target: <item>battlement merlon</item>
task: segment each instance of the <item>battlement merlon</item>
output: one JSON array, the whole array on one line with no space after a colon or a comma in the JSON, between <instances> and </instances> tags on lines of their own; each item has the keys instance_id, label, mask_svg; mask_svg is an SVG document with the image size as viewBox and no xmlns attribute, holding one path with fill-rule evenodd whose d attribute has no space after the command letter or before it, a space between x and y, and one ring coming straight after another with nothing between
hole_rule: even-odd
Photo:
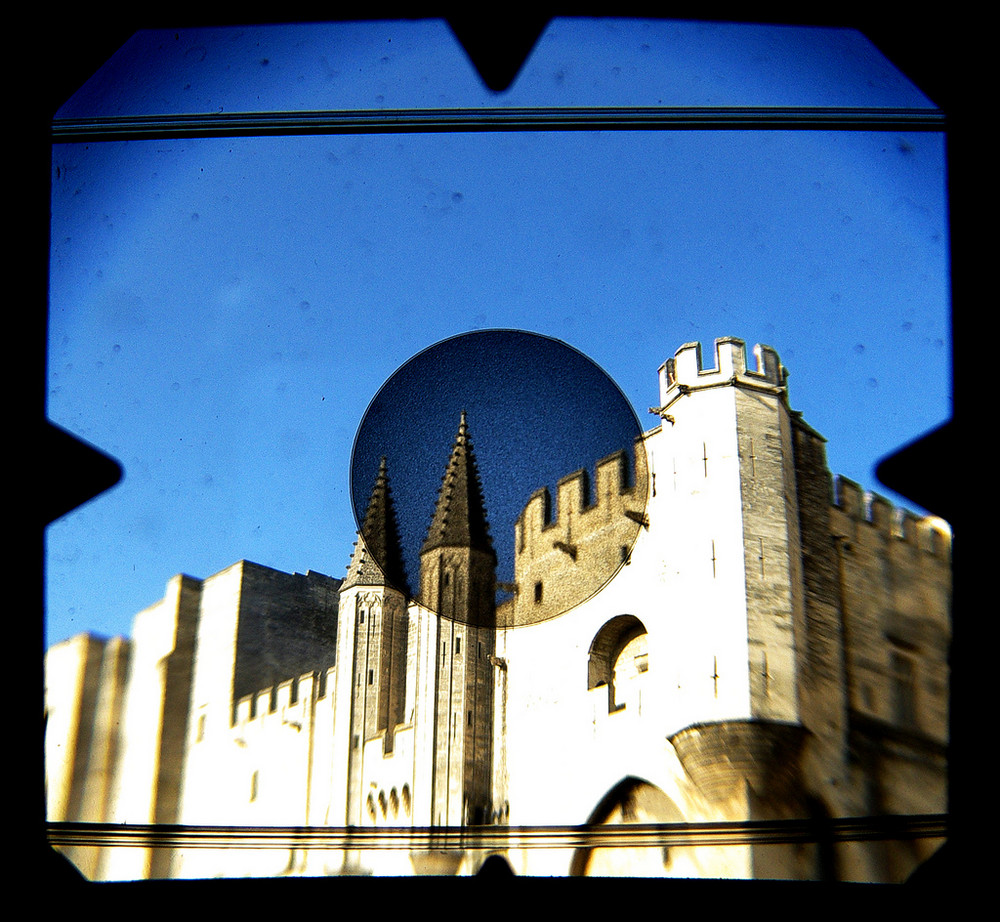
<instances>
[{"instance_id":1,"label":"battlement merlon","mask_svg":"<svg viewBox=\"0 0 1000 922\"><path fill-rule=\"evenodd\" d=\"M286 711L295 708L304 708L307 701L311 700L314 694L318 697L326 697L334 687L335 667L331 666L325 669L306 672L293 679L286 679L274 685L260 689L253 693L242 697L235 704L232 724L234 727L277 714L279 720ZM294 701L292 696L293 685L295 690Z\"/></svg>"},{"instance_id":2,"label":"battlement merlon","mask_svg":"<svg viewBox=\"0 0 1000 922\"><path fill-rule=\"evenodd\" d=\"M788 372L781 364L776 349L759 343L753 348L757 370L748 369L745 341L734 337L726 337L714 340L716 359L714 368L704 368L701 343L693 342L684 344L659 368L659 390L661 406L650 412L664 411L672 403L693 390L737 384L754 389L787 395Z\"/></svg>"},{"instance_id":3,"label":"battlement merlon","mask_svg":"<svg viewBox=\"0 0 1000 922\"><path fill-rule=\"evenodd\" d=\"M531 495L515 525L518 549L522 548L525 540L550 530L563 531L571 520L580 524L591 513L595 514L594 527L600 527L597 519L603 520L602 514L627 516L624 506L639 505L639 512L645 499L643 488L647 478L645 449L640 436L634 446L634 460L624 449L614 452L597 461L594 478L587 469L579 469L561 478L557 484L555 508L548 487L541 487ZM640 495L636 495L636 484L640 485Z\"/></svg>"},{"instance_id":4,"label":"battlement merlon","mask_svg":"<svg viewBox=\"0 0 1000 922\"><path fill-rule=\"evenodd\" d=\"M950 557L951 544L951 527L937 516L920 517L905 509L894 506L886 499L878 494L866 491L858 484L842 476L836 476L834 480L834 491L833 506L850 521L867 525L887 539L892 538L912 545L943 559Z\"/></svg>"}]
</instances>

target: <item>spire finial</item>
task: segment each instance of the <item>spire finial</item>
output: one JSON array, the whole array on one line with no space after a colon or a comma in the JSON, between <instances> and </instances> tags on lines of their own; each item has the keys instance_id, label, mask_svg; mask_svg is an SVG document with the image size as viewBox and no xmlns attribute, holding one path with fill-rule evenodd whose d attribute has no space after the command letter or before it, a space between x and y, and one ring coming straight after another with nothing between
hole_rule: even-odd
<instances>
[{"instance_id":1,"label":"spire finial","mask_svg":"<svg viewBox=\"0 0 1000 922\"><path fill-rule=\"evenodd\" d=\"M383 581L409 595L398 525L389 482L386 456L381 456L375 483L369 502L345 585L356 583L379 584ZM375 564L374 570L365 560L366 553L371 555L371 562Z\"/></svg>"},{"instance_id":2,"label":"spire finial","mask_svg":"<svg viewBox=\"0 0 1000 922\"><path fill-rule=\"evenodd\" d=\"M471 546L494 554L479 475L471 438L468 432L467 411L462 409L458 431L439 494L437 504L422 552L435 547L448 546L460 547Z\"/></svg>"}]
</instances>

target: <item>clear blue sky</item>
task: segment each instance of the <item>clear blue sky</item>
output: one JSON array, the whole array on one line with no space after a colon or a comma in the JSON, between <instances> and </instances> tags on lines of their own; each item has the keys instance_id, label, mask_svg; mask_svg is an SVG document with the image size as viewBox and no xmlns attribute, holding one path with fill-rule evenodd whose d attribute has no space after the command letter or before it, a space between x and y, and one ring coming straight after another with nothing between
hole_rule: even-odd
<instances>
[{"instance_id":1,"label":"clear blue sky","mask_svg":"<svg viewBox=\"0 0 1000 922\"><path fill-rule=\"evenodd\" d=\"M84 631L128 634L135 613L161 598L166 581L178 571L203 578L243 558L288 571L344 575L355 536L349 463L357 427L380 386L406 361L437 341L475 329L518 328L560 339L597 362L617 382L647 427L657 422L645 412L658 402L656 368L684 342L732 336L773 345L790 371L791 405L827 438L830 468L900 502L874 481L876 461L950 416L948 241L943 136L933 133L692 131L371 135L98 143L54 146L48 392L48 418L120 460L126 472L121 484L50 526L47 537L47 643ZM508 105L930 105L860 36L849 31L638 22L554 21L508 92L490 94L443 23L418 22L141 33L58 114L76 116L263 110Z\"/></svg>"}]
</instances>

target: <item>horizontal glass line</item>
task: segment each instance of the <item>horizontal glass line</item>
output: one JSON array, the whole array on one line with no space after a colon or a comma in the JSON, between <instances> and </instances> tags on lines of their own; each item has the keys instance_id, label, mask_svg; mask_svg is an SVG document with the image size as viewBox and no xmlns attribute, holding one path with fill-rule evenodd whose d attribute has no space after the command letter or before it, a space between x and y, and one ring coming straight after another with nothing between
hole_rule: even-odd
<instances>
[{"instance_id":1,"label":"horizontal glass line","mask_svg":"<svg viewBox=\"0 0 1000 922\"><path fill-rule=\"evenodd\" d=\"M412 850L433 849L661 847L804 843L823 840L844 841L901 840L947 837L948 821L946 814L833 819L828 821L790 820L675 824L652 824L557 826L387 827L277 827L133 825L90 823L47 823L48 841L54 846L211 848L408 849Z\"/></svg>"},{"instance_id":2,"label":"horizontal glass line","mask_svg":"<svg viewBox=\"0 0 1000 922\"><path fill-rule=\"evenodd\" d=\"M581 107L402 109L220 113L54 119L51 128L52 141L57 143L178 138L329 134L514 131L699 130L749 129L756 130L853 130L942 131L945 127L944 113L934 108L904 108L749 107Z\"/></svg>"}]
</instances>

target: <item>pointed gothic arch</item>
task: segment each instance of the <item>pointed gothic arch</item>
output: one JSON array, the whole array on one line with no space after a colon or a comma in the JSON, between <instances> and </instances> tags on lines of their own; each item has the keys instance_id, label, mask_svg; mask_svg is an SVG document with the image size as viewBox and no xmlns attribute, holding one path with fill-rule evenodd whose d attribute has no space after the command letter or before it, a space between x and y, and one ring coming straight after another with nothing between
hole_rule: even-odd
<instances>
[{"instance_id":1,"label":"pointed gothic arch","mask_svg":"<svg viewBox=\"0 0 1000 922\"><path fill-rule=\"evenodd\" d=\"M627 776L617 783L603 796L589 816L586 824L594 826L685 822L686 818L674 802L661 788L642 778L635 776ZM659 846L619 847L584 846L575 850L570 866L570 874L574 876L617 876L621 874L629 876L669 876L674 851L664 844Z\"/></svg>"}]
</instances>

